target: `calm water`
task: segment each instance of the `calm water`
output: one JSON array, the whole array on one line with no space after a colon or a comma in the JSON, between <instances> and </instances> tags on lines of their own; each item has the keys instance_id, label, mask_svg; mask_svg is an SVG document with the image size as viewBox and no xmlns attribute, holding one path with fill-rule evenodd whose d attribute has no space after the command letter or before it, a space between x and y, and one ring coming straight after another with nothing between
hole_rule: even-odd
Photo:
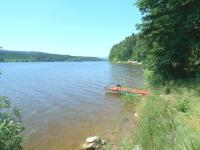
<instances>
[{"instance_id":1,"label":"calm water","mask_svg":"<svg viewBox=\"0 0 200 150\"><path fill-rule=\"evenodd\" d=\"M109 139L109 133L113 127L113 122L122 116L123 117L125 111L121 100L116 96L105 93L104 88L106 85L119 83L129 87L141 87L143 80L141 67L124 64L111 64L107 62L57 62L35 63L0 63L0 67L2 74L0 80L0 94L10 97L13 104L23 110L23 120L26 126L26 130L24 133L29 139L26 143L26 147L32 147L38 150L42 150L46 149L51 150L78 149L79 145L87 137L93 135L99 135Z\"/></svg>"}]
</instances>

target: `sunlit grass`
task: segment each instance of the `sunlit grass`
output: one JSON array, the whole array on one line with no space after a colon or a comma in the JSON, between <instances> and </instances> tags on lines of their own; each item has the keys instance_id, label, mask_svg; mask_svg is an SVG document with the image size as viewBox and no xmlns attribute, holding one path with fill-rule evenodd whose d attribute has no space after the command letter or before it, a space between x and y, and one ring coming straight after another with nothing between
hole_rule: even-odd
<instances>
[{"instance_id":1,"label":"sunlit grass","mask_svg":"<svg viewBox=\"0 0 200 150\"><path fill-rule=\"evenodd\" d=\"M149 85L149 90L151 90L151 96L146 97L142 102L140 98L133 96L127 95L122 99L125 99L125 102L132 103L136 105L140 106L138 110L139 116L138 126L134 135L132 139L123 141L122 143L123 147L122 150L132 150L136 145L140 145L143 150L199 150L200 148L200 88L200 84L194 80L186 81L181 81L177 82L170 82L165 85L156 83L156 86L150 87Z\"/></svg>"},{"instance_id":2,"label":"sunlit grass","mask_svg":"<svg viewBox=\"0 0 200 150\"><path fill-rule=\"evenodd\" d=\"M136 104L141 100L141 96L140 96L136 94L132 94L126 93L128 94L124 94L122 97L122 100L127 104L133 103Z\"/></svg>"}]
</instances>

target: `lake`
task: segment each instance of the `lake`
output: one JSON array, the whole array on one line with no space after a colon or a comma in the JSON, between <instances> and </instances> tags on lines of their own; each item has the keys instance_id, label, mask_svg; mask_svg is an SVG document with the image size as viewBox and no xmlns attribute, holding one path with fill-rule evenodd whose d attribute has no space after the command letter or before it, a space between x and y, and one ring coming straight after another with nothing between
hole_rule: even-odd
<instances>
[{"instance_id":1,"label":"lake","mask_svg":"<svg viewBox=\"0 0 200 150\"><path fill-rule=\"evenodd\" d=\"M0 94L9 97L13 105L22 109L23 121L26 127L24 134L29 138L25 145L28 148L33 148L37 150L45 150L43 149L54 150L79 149L79 145L89 136L99 135L108 140L118 140L116 137L120 126L130 126L122 123L127 121L130 125L135 124L126 120L132 113L128 112L119 96L109 94L105 92L104 87L108 85L119 84L129 87L140 87L143 83L143 73L140 66L125 64L112 64L105 61L100 62L41 62L19 63L0 63L0 67L2 74L0 80Z\"/></svg>"}]
</instances>

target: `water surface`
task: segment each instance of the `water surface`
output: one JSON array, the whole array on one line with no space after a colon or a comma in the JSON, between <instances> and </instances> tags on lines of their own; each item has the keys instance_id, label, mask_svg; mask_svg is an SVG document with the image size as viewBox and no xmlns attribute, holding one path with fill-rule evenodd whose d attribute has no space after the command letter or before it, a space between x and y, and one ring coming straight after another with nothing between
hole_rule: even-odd
<instances>
[{"instance_id":1,"label":"water surface","mask_svg":"<svg viewBox=\"0 0 200 150\"><path fill-rule=\"evenodd\" d=\"M38 150L42 150L46 149L51 150L78 149L81 142L87 137L93 135L99 135L109 139L113 128L117 119L126 115L122 102L119 97L105 93L104 88L106 85L118 83L130 87L141 87L143 80L141 67L137 66L125 64L111 64L107 62L34 62L32 63L0 63L0 67L2 74L0 80L0 94L10 97L12 104L23 109L23 118L26 128L24 133L29 139L26 143L26 147L32 147Z\"/></svg>"}]
</instances>

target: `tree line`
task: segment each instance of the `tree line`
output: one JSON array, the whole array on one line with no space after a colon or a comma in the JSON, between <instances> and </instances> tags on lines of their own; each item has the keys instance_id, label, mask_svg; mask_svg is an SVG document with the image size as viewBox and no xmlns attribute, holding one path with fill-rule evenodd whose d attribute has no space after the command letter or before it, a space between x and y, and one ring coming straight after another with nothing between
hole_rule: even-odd
<instances>
[{"instance_id":1,"label":"tree line","mask_svg":"<svg viewBox=\"0 0 200 150\"><path fill-rule=\"evenodd\" d=\"M121 62L131 60L129 61L134 60L140 62L145 59L145 57L146 49L144 40L142 39L140 34L135 34L133 33L132 35L127 37L122 41L116 44L111 48L109 56L109 60L113 62Z\"/></svg>"},{"instance_id":2,"label":"tree line","mask_svg":"<svg viewBox=\"0 0 200 150\"><path fill-rule=\"evenodd\" d=\"M43 62L50 61L48 62L59 61L100 61L101 59L96 57L92 57L74 56L66 55L52 54L40 52L32 52L18 51L14 51L0 50L0 62Z\"/></svg>"},{"instance_id":3,"label":"tree line","mask_svg":"<svg viewBox=\"0 0 200 150\"><path fill-rule=\"evenodd\" d=\"M199 0L138 0L136 4L142 14L142 23L138 25L139 33L131 35L124 40L117 44L113 46L110 52L109 59L111 61L120 61L135 60L144 62L145 66L156 74L167 80L173 79L197 77L199 73L200 69L200 4Z\"/></svg>"}]
</instances>

